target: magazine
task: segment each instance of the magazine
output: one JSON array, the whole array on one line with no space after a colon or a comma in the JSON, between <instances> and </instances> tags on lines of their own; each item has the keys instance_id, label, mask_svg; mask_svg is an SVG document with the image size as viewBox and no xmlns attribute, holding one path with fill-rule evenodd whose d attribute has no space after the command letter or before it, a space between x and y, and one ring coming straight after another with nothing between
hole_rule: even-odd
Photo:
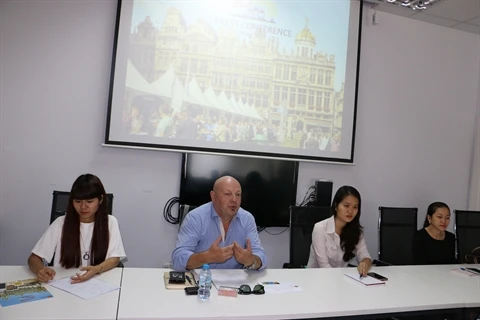
<instances>
[{"instance_id":1,"label":"magazine","mask_svg":"<svg viewBox=\"0 0 480 320\"><path fill-rule=\"evenodd\" d=\"M27 279L25 280L21 280L9 282L6 283L6 287L4 291L0 293L0 305L3 307L29 302L51 298L53 297L51 293L36 279Z\"/></svg>"}]
</instances>

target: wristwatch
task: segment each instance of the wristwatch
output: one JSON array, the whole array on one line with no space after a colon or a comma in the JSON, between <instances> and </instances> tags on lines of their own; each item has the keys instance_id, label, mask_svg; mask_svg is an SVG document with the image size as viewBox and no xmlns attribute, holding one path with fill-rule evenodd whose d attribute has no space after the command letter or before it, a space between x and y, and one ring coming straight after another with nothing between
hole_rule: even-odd
<instances>
[{"instance_id":1,"label":"wristwatch","mask_svg":"<svg viewBox=\"0 0 480 320\"><path fill-rule=\"evenodd\" d=\"M245 264L244 269L247 269L256 270L258 267L256 263L257 261L255 258L253 264L249 265L251 266L246 266Z\"/></svg>"}]
</instances>

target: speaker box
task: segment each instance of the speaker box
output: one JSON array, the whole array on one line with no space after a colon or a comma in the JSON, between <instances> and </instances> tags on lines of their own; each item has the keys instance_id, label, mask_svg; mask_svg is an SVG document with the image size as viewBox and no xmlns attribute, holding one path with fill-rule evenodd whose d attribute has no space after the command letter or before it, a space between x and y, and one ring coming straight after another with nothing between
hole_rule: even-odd
<instances>
[{"instance_id":1,"label":"speaker box","mask_svg":"<svg viewBox=\"0 0 480 320\"><path fill-rule=\"evenodd\" d=\"M315 181L315 201L314 206L321 207L330 207L332 198L333 181L320 180L322 181Z\"/></svg>"}]
</instances>

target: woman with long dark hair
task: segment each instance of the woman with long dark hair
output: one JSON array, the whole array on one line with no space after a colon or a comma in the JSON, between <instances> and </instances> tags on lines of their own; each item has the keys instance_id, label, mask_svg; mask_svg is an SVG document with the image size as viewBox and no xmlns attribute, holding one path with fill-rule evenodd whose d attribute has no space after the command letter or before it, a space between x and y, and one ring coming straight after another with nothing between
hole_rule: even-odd
<instances>
[{"instance_id":1,"label":"woman with long dark hair","mask_svg":"<svg viewBox=\"0 0 480 320\"><path fill-rule=\"evenodd\" d=\"M332 202L331 208L333 212L333 216L315 224L312 236L312 242L308 264L308 268L342 267L346 267L349 261L355 257L359 260L358 269L360 274L365 277L372 264L372 261L366 246L360 221L361 211L361 198L359 193L354 187L348 186L342 186L336 193Z\"/></svg>"},{"instance_id":2,"label":"woman with long dark hair","mask_svg":"<svg viewBox=\"0 0 480 320\"><path fill-rule=\"evenodd\" d=\"M414 237L413 245L414 259L414 263L420 265L445 264L453 264L457 263L455 256L455 235L447 231L446 230L450 222L450 210L447 204L440 202L433 202L428 207L423 229L417 231Z\"/></svg>"},{"instance_id":3,"label":"woman with long dark hair","mask_svg":"<svg viewBox=\"0 0 480 320\"><path fill-rule=\"evenodd\" d=\"M54 257L53 265L65 268L80 268L83 274L77 273L72 279L72 283L86 281L96 274L100 274L117 266L120 260L126 257L121 237L117 219L108 213L108 201L105 189L99 178L91 174L85 174L78 177L74 183L71 190L66 214L58 218L52 223L33 249L28 261L29 267L37 276L40 281L47 282L55 277L55 270L46 266Z\"/></svg>"}]
</instances>

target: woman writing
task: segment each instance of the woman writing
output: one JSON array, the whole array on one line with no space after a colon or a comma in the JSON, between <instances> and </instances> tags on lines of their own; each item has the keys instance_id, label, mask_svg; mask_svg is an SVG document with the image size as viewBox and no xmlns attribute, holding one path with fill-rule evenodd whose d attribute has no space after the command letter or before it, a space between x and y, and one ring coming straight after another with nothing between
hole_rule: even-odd
<instances>
[{"instance_id":1,"label":"woman writing","mask_svg":"<svg viewBox=\"0 0 480 320\"><path fill-rule=\"evenodd\" d=\"M77 178L73 185L71 190L66 214L56 219L49 227L33 249L28 259L28 264L31 270L41 282L47 282L55 277L55 270L44 265L54 259L53 265L65 268L80 268L83 274L78 273L72 277L72 284L88 280L93 276L116 267L121 259L126 257L121 237L117 219L111 215L107 214L107 197L104 187L98 177L90 174L85 174Z\"/></svg>"}]
</instances>

